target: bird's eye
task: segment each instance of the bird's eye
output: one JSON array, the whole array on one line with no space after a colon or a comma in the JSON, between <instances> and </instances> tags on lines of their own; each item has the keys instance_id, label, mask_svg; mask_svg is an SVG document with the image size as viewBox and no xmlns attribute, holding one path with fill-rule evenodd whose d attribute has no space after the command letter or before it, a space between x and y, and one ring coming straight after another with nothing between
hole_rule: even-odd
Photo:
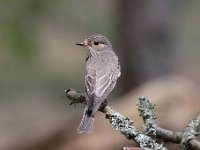
<instances>
[{"instance_id":1,"label":"bird's eye","mask_svg":"<svg viewBox=\"0 0 200 150\"><path fill-rule=\"evenodd\" d=\"M94 40L94 45L99 45L99 42L95 41Z\"/></svg>"}]
</instances>

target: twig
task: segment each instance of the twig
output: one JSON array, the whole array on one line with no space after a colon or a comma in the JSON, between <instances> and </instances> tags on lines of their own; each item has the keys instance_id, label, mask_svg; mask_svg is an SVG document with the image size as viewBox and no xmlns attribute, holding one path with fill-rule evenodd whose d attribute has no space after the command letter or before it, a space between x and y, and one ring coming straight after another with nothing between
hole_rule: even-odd
<instances>
[{"instance_id":1,"label":"twig","mask_svg":"<svg viewBox=\"0 0 200 150\"><path fill-rule=\"evenodd\" d=\"M199 150L200 148L200 142L195 138L199 135L200 125L200 112L197 116L196 119L195 119L191 121L190 122L183 132L176 132L161 128L156 123L156 119L157 119L155 111L155 105L152 105L149 100L149 99L145 97L142 97L138 100L140 100L140 103L138 105L138 109L140 113L140 116L142 116L144 122L145 128L145 133L148 135L154 135L161 139L165 140L164 141L176 143L181 144L183 145L185 149Z\"/></svg>"},{"instance_id":2,"label":"twig","mask_svg":"<svg viewBox=\"0 0 200 150\"><path fill-rule=\"evenodd\" d=\"M191 120L185 130L181 132L177 132L165 129L158 126L156 122L157 116L156 117L155 105L154 105L150 102L148 98L144 97L140 97L142 98L139 98L138 110L140 113L140 115L143 119L144 123L145 134L144 134L136 128L133 125L133 121L126 117L122 115L114 109L114 107L107 105L106 100L101 106L99 110L100 111L104 113L114 129L119 131L123 134L129 139L131 139L135 141L141 148L148 148L156 150L166 150L166 148L161 144L156 143L150 136L154 136L165 141L166 142L170 142L180 144L182 144L185 149L200 150L200 142L195 138L199 135L200 125L200 111L197 116L194 120ZM71 101L70 105L75 103L84 103L85 101L85 94L78 93L75 89L70 89L65 91L66 95Z\"/></svg>"},{"instance_id":3,"label":"twig","mask_svg":"<svg viewBox=\"0 0 200 150\"><path fill-rule=\"evenodd\" d=\"M189 148L193 147L191 148L196 150L197 149L199 150L200 148L200 142L196 140L196 138L199 134L200 126L200 111L197 116L194 120L191 120L183 132L182 144L183 144L186 149L191 149Z\"/></svg>"},{"instance_id":4,"label":"twig","mask_svg":"<svg viewBox=\"0 0 200 150\"><path fill-rule=\"evenodd\" d=\"M154 141L151 137L144 134L136 128L133 125L133 121L126 117L122 115L114 109L115 108L106 104L108 103L103 103L103 106L99 107L101 108L100 111L104 113L105 113L106 117L110 122L110 123L114 129L119 131L129 139L131 139L135 141L140 147L145 149L162 150L168 150L161 144L159 144ZM72 102L69 104L78 103L82 103L85 101L84 96L86 95L78 93L77 92L77 91L73 89L68 89L70 90L66 90L66 95Z\"/></svg>"},{"instance_id":5,"label":"twig","mask_svg":"<svg viewBox=\"0 0 200 150\"><path fill-rule=\"evenodd\" d=\"M71 88L67 90L65 90L65 94L68 99L69 97L69 101L70 99L71 101L69 105L75 104L78 103L84 103L85 101L85 94L83 93L78 93L75 89Z\"/></svg>"},{"instance_id":6,"label":"twig","mask_svg":"<svg viewBox=\"0 0 200 150\"><path fill-rule=\"evenodd\" d=\"M138 111L140 112L140 116L143 118L144 124L145 133L148 135L153 135L159 138L161 138L165 141L176 143L180 143L181 139L182 133L170 131L171 130L164 129L158 126L156 123L157 115L156 117L155 105L151 104L151 103L148 98L144 97L140 97L142 98L139 98Z\"/></svg>"}]
</instances>

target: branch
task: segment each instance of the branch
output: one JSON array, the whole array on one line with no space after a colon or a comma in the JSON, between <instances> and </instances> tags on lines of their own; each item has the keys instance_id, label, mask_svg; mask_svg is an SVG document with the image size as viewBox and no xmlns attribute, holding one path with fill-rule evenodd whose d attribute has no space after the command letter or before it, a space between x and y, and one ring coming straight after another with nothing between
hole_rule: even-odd
<instances>
[{"instance_id":1,"label":"branch","mask_svg":"<svg viewBox=\"0 0 200 150\"><path fill-rule=\"evenodd\" d=\"M144 124L145 133L143 133L133 126L133 121L126 117L122 115L114 109L114 107L108 105L106 101L101 106L99 110L105 114L107 119L109 119L110 123L114 129L119 131L129 139L131 139L135 141L141 148L148 148L156 150L166 150L166 148L161 144L156 143L151 137L152 136L156 137L165 141L166 142L170 142L180 144L182 144L185 149L199 150L200 148L200 141L198 141L196 137L199 135L200 125L200 111L197 116L194 120L191 120L185 129L181 132L177 132L165 129L158 126L156 122L157 116L156 117L155 105L154 105L150 102L148 98L144 97L140 97L142 98L139 98L138 111L140 112L140 116L143 118ZM66 95L66 97L70 99L71 101L70 105L78 103L84 103L85 101L85 94L81 93L79 93L75 90L74 89L70 89L65 91Z\"/></svg>"},{"instance_id":2,"label":"branch","mask_svg":"<svg viewBox=\"0 0 200 150\"><path fill-rule=\"evenodd\" d=\"M65 93L66 97L70 99L71 101L69 105L75 104L78 103L84 103L86 101L85 98L85 94L83 93L77 93L77 91L75 89L71 88L67 90L65 90Z\"/></svg>"},{"instance_id":3,"label":"branch","mask_svg":"<svg viewBox=\"0 0 200 150\"><path fill-rule=\"evenodd\" d=\"M168 150L161 144L159 144L154 141L151 137L144 134L135 127L133 125L133 121L126 117L122 115L114 109L115 108L106 104L108 103L103 103L100 108L99 111L103 112L106 116L106 118L107 118L114 129L120 131L124 136L125 134L126 138L134 140L141 148L148 148L156 150ZM85 100L85 94L78 93L77 91L73 89L70 89L65 91L66 95L66 97L70 99L71 101L70 105L71 104L78 103L83 103Z\"/></svg>"},{"instance_id":4,"label":"branch","mask_svg":"<svg viewBox=\"0 0 200 150\"><path fill-rule=\"evenodd\" d=\"M195 150L197 149L199 150L200 148L200 141L197 141L196 137L199 135L200 125L200 111L197 116L194 120L191 120L185 129L183 133L182 143L186 149L190 148Z\"/></svg>"},{"instance_id":5,"label":"branch","mask_svg":"<svg viewBox=\"0 0 200 150\"><path fill-rule=\"evenodd\" d=\"M140 112L140 116L142 116L145 126L145 133L148 135L153 135L158 137L159 138L164 140L164 141L176 143L181 144L187 149L199 150L200 148L200 142L195 138L199 135L200 125L200 111L199 113L196 118L197 119L192 120L185 129L184 131L180 132L176 132L161 128L156 123L156 118L157 120L155 109L155 105L152 105L148 99L144 97L143 97L139 99L140 101L140 103L138 105L138 111Z\"/></svg>"}]
</instances>

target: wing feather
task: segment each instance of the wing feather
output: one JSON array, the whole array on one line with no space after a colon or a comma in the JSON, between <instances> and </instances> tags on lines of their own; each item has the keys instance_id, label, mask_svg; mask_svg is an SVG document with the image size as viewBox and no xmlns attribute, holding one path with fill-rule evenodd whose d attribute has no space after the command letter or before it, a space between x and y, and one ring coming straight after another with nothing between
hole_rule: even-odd
<instances>
[{"instance_id":1,"label":"wing feather","mask_svg":"<svg viewBox=\"0 0 200 150\"><path fill-rule=\"evenodd\" d=\"M107 61L104 65L102 62L97 66L96 65L96 59L94 62L90 61L86 62L88 63L86 70L85 82L86 88L87 98L87 105L86 105L88 110L92 110L92 115L95 115L96 112L99 108L101 104L107 97L114 87L116 83L116 81L119 76L120 69L119 68L116 64L118 63L118 59L114 60L115 56L113 59L113 63L107 63ZM112 57L109 57L109 59L112 58Z\"/></svg>"},{"instance_id":2,"label":"wing feather","mask_svg":"<svg viewBox=\"0 0 200 150\"><path fill-rule=\"evenodd\" d=\"M99 78L97 81L96 89L95 94L99 97L101 97L105 94L105 90L106 92L109 88L112 82L112 75L110 74L106 75L104 75L104 76Z\"/></svg>"}]
</instances>

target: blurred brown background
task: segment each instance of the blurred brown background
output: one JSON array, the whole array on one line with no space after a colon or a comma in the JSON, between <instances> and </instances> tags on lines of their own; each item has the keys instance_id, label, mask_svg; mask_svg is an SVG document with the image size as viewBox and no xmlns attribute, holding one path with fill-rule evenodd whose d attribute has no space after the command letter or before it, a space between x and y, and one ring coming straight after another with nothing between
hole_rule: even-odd
<instances>
[{"instance_id":1,"label":"blurred brown background","mask_svg":"<svg viewBox=\"0 0 200 150\"><path fill-rule=\"evenodd\" d=\"M130 117L138 128L142 127L142 122L138 115L136 104L139 96L147 96L157 105L158 115L158 122L161 126L175 130L181 130L186 126L190 119L193 119L200 109L200 92L199 88L200 80L200 21L199 17L200 1L178 0L174 1L170 0L147 0L103 0L99 1L89 0L82 1L74 0L59 0L55 1L47 0L0 0L0 106L0 150L66 150L70 149L79 150L92 149L96 150L107 149L121 149L126 146L133 146L135 142L126 140L124 136L113 130L102 113L97 113L94 133L90 135L78 135L76 131L82 116L83 105L68 106L69 101L63 98L65 89L72 87L80 91L84 91L84 70L86 50L76 46L75 43L84 39L90 35L99 33L108 36L121 62L122 74L116 87L109 98L109 103L117 108L121 113ZM181 149L181 147L173 144L165 144L169 149Z\"/></svg>"}]
</instances>

